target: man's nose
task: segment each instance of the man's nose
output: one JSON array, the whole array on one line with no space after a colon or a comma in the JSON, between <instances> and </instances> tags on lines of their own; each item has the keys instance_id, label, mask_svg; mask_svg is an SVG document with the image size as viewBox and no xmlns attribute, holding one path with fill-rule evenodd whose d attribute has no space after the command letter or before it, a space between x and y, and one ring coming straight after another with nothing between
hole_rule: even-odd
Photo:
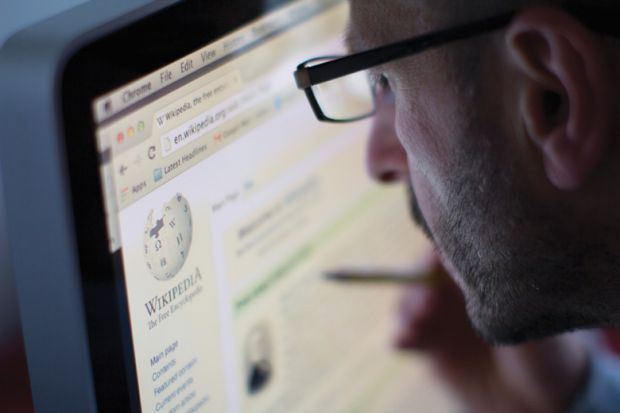
<instances>
[{"instance_id":1,"label":"man's nose","mask_svg":"<svg viewBox=\"0 0 620 413\"><path fill-rule=\"evenodd\" d=\"M370 176L381 183L390 183L409 179L407 156L397 137L395 127L395 111L394 102L389 90L382 90L377 93L377 110L374 116L367 149L367 166Z\"/></svg>"}]
</instances>

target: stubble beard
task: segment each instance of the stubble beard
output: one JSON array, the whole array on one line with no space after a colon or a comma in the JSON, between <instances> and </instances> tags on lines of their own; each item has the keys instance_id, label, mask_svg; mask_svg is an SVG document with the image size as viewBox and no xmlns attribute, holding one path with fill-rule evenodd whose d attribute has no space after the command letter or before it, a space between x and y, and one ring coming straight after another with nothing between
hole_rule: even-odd
<instances>
[{"instance_id":1,"label":"stubble beard","mask_svg":"<svg viewBox=\"0 0 620 413\"><path fill-rule=\"evenodd\" d=\"M457 270L457 281L465 296L468 314L474 327L486 341L496 344L513 344L585 327L609 324L610 309L606 305L596 281L588 281L592 275L591 262L606 263L619 261L602 244L578 238L568 229L571 218L568 213L557 209L550 209L534 197L519 175L517 164L510 154L503 154L497 144L502 138L499 134L486 132L477 127L481 122L473 119L465 129L464 144L460 149L447 185L448 197L441 209L440 219L433 231L426 227L436 241L441 254Z\"/></svg>"},{"instance_id":2,"label":"stubble beard","mask_svg":"<svg viewBox=\"0 0 620 413\"><path fill-rule=\"evenodd\" d=\"M429 226L421 210L417 196L415 190L410 183L407 187L408 198L409 204L409 210L410 216L414 222L427 238L429 241L434 242L434 238Z\"/></svg>"},{"instance_id":3,"label":"stubble beard","mask_svg":"<svg viewBox=\"0 0 620 413\"><path fill-rule=\"evenodd\" d=\"M436 246L447 268L454 269L454 278L464 295L470 320L481 337L491 344L513 344L582 328L618 325L620 310L616 304L620 283L617 273L620 266L620 258L604 240L617 238L618 228L579 228L574 215L566 206L551 203L535 191L507 143L517 131L504 130L501 119L494 117L494 109L502 105L492 102L483 108L484 97L493 94L493 90L480 91L481 85L489 85L479 64L485 59L459 56L451 67L459 68L459 75L452 78L458 85L455 96L463 110L459 137L450 141L460 143L454 150L453 162L443 171L447 177L441 204L434 205L436 220L427 221L419 206L414 189L410 188L410 209L413 219ZM464 58L471 64L460 64Z\"/></svg>"}]
</instances>

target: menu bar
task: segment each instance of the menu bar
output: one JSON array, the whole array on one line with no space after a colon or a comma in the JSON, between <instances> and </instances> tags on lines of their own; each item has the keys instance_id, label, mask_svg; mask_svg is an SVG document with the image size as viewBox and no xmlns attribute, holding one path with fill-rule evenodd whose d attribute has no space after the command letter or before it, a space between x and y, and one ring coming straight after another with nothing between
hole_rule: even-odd
<instances>
[{"instance_id":1,"label":"menu bar","mask_svg":"<svg viewBox=\"0 0 620 413\"><path fill-rule=\"evenodd\" d=\"M260 41L290 25L308 18L326 8L340 2L341 0L299 0L257 21L246 26L195 52L133 82L98 98L94 102L95 122L101 123L150 96L162 89L248 46Z\"/></svg>"}]
</instances>

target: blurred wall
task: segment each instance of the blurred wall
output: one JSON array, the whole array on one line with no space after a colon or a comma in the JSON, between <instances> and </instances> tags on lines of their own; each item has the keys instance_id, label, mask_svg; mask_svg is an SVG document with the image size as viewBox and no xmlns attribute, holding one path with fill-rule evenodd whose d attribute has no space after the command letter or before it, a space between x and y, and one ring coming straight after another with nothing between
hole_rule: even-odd
<instances>
[{"instance_id":1,"label":"blurred wall","mask_svg":"<svg viewBox=\"0 0 620 413\"><path fill-rule=\"evenodd\" d=\"M87 0L0 0L0 48L11 35L23 28L86 1ZM0 176L0 344L14 336L18 326L17 305L15 297L14 285L10 270L10 265L6 256L7 242L5 234L5 214L3 200L2 180L12 178Z\"/></svg>"},{"instance_id":2,"label":"blurred wall","mask_svg":"<svg viewBox=\"0 0 620 413\"><path fill-rule=\"evenodd\" d=\"M0 45L2 45L7 38L18 30L52 15L59 13L67 9L85 2L88 0L0 0Z\"/></svg>"},{"instance_id":3,"label":"blurred wall","mask_svg":"<svg viewBox=\"0 0 620 413\"><path fill-rule=\"evenodd\" d=\"M5 229L5 220L3 181L14 177L0 175L0 411L19 413L33 413L25 356L19 323L15 286L7 256L8 242ZM0 0L0 50L10 36L21 29L86 1L87 0ZM0 133L2 133L2 125L0 125Z\"/></svg>"}]
</instances>

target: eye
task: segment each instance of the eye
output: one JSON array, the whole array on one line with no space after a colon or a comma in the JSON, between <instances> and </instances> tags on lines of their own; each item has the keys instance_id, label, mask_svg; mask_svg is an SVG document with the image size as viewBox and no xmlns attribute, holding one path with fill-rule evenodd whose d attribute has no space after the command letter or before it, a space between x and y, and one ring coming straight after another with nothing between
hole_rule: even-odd
<instances>
[{"instance_id":1,"label":"eye","mask_svg":"<svg viewBox=\"0 0 620 413\"><path fill-rule=\"evenodd\" d=\"M384 89L389 89L389 81L387 77L387 76L382 73L378 72L370 72L369 77L370 77L370 81L373 88L378 93L382 93L380 92Z\"/></svg>"},{"instance_id":2,"label":"eye","mask_svg":"<svg viewBox=\"0 0 620 413\"><path fill-rule=\"evenodd\" d=\"M374 86L375 96L385 103L389 103L393 104L395 99L391 84L389 78L383 74L378 74L373 83Z\"/></svg>"},{"instance_id":3,"label":"eye","mask_svg":"<svg viewBox=\"0 0 620 413\"><path fill-rule=\"evenodd\" d=\"M382 89L390 89L390 84L389 80L386 75L381 74L378 79L377 84L377 86L381 88Z\"/></svg>"}]
</instances>

